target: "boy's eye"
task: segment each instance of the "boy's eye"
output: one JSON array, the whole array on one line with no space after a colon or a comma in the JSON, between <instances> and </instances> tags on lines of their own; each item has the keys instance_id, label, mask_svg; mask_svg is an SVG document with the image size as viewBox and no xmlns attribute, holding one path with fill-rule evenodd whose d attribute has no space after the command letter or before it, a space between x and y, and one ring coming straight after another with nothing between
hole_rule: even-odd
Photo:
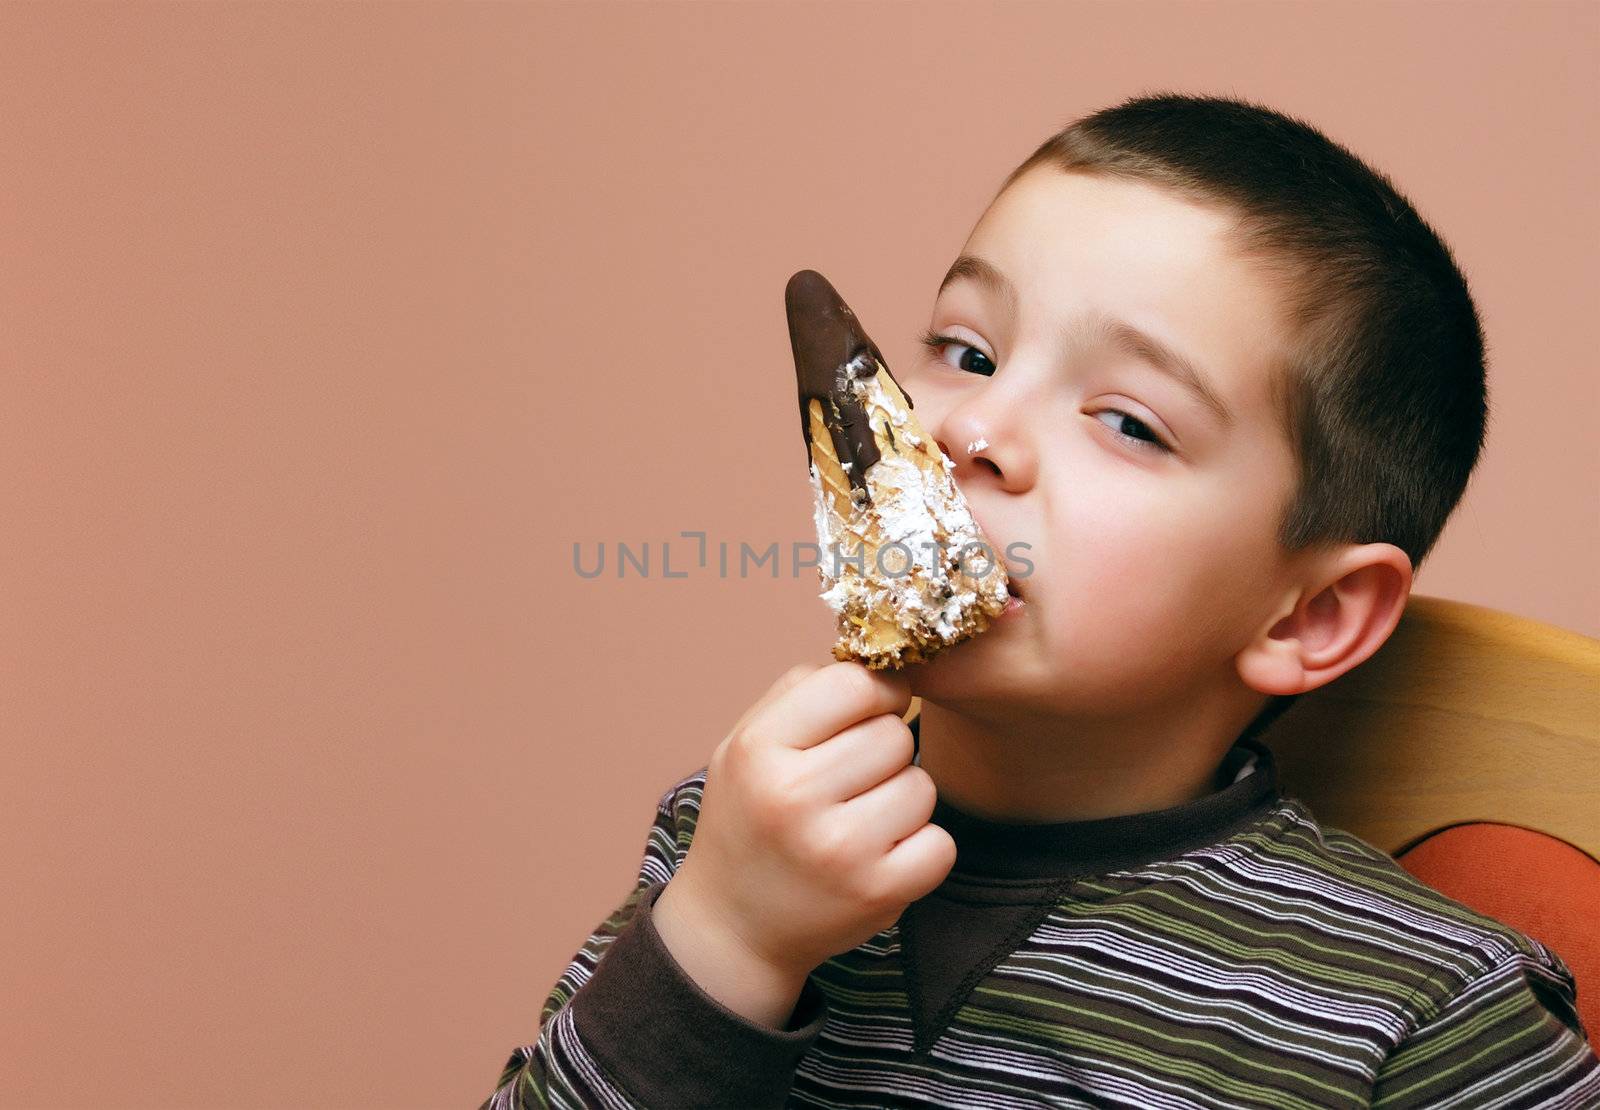
<instances>
[{"instance_id":1,"label":"boy's eye","mask_svg":"<svg viewBox=\"0 0 1600 1110\"><path fill-rule=\"evenodd\" d=\"M957 358L954 368L991 377L996 369L992 361L978 349L951 336L938 334L928 330L918 340L943 360L944 347L962 348L967 353ZM1143 422L1131 414L1120 410L1108 408L1095 415L1109 413L1120 418L1114 428L1120 438L1138 448L1159 453L1171 453L1171 448ZM1130 425L1144 435L1131 434L1121 429Z\"/></svg>"},{"instance_id":2,"label":"boy's eye","mask_svg":"<svg viewBox=\"0 0 1600 1110\"><path fill-rule=\"evenodd\" d=\"M986 376L992 376L996 369L994 363L981 351L950 336L936 334L929 330L919 340L943 360L943 347L950 346L965 348L966 354L959 357L953 365L957 369Z\"/></svg>"},{"instance_id":3,"label":"boy's eye","mask_svg":"<svg viewBox=\"0 0 1600 1110\"><path fill-rule=\"evenodd\" d=\"M1144 449L1165 453L1171 450L1160 437L1155 434L1147 425L1134 416L1121 410L1110 408L1098 411L1097 416L1108 413L1121 418L1114 427L1120 437ZM1136 436L1121 430L1130 425L1145 432L1145 436Z\"/></svg>"}]
</instances>

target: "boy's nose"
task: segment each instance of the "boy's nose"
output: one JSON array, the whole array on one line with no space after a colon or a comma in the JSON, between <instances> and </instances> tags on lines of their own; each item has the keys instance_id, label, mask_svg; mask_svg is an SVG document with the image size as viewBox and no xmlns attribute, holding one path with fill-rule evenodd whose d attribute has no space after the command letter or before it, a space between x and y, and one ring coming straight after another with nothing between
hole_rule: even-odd
<instances>
[{"instance_id":1,"label":"boy's nose","mask_svg":"<svg viewBox=\"0 0 1600 1110\"><path fill-rule=\"evenodd\" d=\"M944 439L936 439L938 445L945 455L957 464L957 470L961 469L962 459L969 459L971 466L986 469L996 476L1003 478L1004 475L999 466L984 453L988 450L986 441L980 440L968 445L972 450L955 451Z\"/></svg>"},{"instance_id":2,"label":"boy's nose","mask_svg":"<svg viewBox=\"0 0 1600 1110\"><path fill-rule=\"evenodd\" d=\"M969 397L947 416L935 440L955 465L954 476L959 484L967 481L982 480L1008 492L1019 493L1030 487L1034 480L1037 466L1034 450L1021 423L1013 418L983 412L984 398Z\"/></svg>"}]
</instances>

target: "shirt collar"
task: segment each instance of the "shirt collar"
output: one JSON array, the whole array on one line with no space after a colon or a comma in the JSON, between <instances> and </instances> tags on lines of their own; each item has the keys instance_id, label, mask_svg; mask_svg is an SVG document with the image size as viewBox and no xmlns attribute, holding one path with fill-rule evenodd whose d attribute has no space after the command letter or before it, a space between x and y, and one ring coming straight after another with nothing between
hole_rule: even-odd
<instances>
[{"instance_id":1,"label":"shirt collar","mask_svg":"<svg viewBox=\"0 0 1600 1110\"><path fill-rule=\"evenodd\" d=\"M958 846L954 871L970 875L1012 879L1084 876L1133 867L1171 857L1219 840L1262 814L1279 800L1276 769L1269 749L1242 735L1218 768L1217 781L1228 784L1197 800L1160 810L1099 819L1050 823L1001 823L966 813L938 798L930 821L948 831ZM920 715L908 723L919 745Z\"/></svg>"}]
</instances>

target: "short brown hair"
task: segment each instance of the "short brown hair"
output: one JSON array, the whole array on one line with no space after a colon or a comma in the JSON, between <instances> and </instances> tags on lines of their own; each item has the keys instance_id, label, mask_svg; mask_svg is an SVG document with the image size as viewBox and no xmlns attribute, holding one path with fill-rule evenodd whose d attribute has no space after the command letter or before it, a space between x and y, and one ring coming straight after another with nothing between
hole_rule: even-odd
<instances>
[{"instance_id":1,"label":"short brown hair","mask_svg":"<svg viewBox=\"0 0 1600 1110\"><path fill-rule=\"evenodd\" d=\"M1488 417L1484 336L1467 283L1447 246L1386 177L1309 124L1263 106L1234 98L1161 92L1142 95L1084 117L1049 138L1006 178L1000 192L1034 166L1139 180L1173 190L1186 199L1236 214L1231 241L1241 256L1272 273L1288 304L1287 364L1277 368L1270 385L1284 433L1298 463L1295 489L1279 515L1278 542L1291 553L1322 543L1391 542L1419 568L1463 494L1481 453ZM1295 698L1276 698L1251 729L1260 729Z\"/></svg>"}]
</instances>

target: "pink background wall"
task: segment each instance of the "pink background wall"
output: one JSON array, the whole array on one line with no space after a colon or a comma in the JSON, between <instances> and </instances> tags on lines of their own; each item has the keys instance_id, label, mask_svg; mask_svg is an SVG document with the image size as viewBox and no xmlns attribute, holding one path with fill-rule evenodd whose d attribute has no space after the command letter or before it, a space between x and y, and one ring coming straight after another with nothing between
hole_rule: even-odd
<instances>
[{"instance_id":1,"label":"pink background wall","mask_svg":"<svg viewBox=\"0 0 1600 1110\"><path fill-rule=\"evenodd\" d=\"M1600 394L1593 324L1600 293L1594 70L1600 10L1590 3L1144 4L7 5L0 9L0 520L0 745L0 1104L31 1107L476 1106L514 1045L532 1039L544 994L590 928L629 888L656 797L704 762L735 716L792 661L825 658L831 626L812 573L740 579L694 569L691 530L757 547L812 538L781 293L794 269L822 269L861 313L892 364L910 357L938 281L1005 172L1075 116L1153 88L1242 94L1306 117L1390 174L1455 248L1477 295L1491 344L1493 418L1485 462L1416 587L1600 635ZM571 548L651 541L653 577L579 579ZM662 579L658 549L668 539L687 578Z\"/></svg>"}]
</instances>

